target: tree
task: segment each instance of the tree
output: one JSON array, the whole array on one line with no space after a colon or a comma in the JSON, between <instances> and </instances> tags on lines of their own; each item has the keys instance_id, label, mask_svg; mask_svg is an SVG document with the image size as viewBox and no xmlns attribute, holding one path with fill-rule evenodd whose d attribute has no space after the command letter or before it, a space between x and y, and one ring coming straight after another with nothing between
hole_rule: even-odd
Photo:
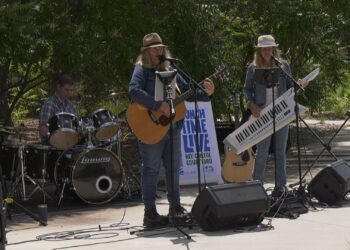
<instances>
[{"instance_id":1,"label":"tree","mask_svg":"<svg viewBox=\"0 0 350 250\"><path fill-rule=\"evenodd\" d=\"M284 57L291 63L294 78L303 76L317 66L321 66L321 75L310 85L301 99L304 104L317 111L325 107L321 100L347 81L348 61L344 60L345 49L349 47L349 5L346 0L333 1L319 0L306 1L298 0L289 1L283 0L268 2L260 0L212 1L200 1L190 0L161 2L154 0L64 0L28 0L3 2L0 9L0 44L3 49L0 53L1 68L0 73L0 118L10 123L12 111L25 108L22 102L18 102L24 96L38 106L32 110L39 109L43 97L42 93L49 92L52 75L58 72L68 73L80 82L80 97L90 100L83 102L82 108L86 114L105 104L109 90L126 92L134 64L142 42L142 37L148 32L158 32L175 56L180 58L185 62L182 66L197 82L209 75L224 61L231 67L231 74L226 81L216 81L216 93L212 99L215 118L227 119L232 112L230 106L229 95L232 90L242 90L247 65L252 60L257 37L262 34L274 34ZM34 99L28 95L36 95Z\"/></svg>"}]
</instances>

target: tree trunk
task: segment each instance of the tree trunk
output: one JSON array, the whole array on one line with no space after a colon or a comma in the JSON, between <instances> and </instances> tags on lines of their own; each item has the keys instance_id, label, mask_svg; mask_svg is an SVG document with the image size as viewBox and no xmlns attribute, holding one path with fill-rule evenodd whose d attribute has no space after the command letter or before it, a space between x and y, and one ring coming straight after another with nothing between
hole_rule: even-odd
<instances>
[{"instance_id":1,"label":"tree trunk","mask_svg":"<svg viewBox=\"0 0 350 250\"><path fill-rule=\"evenodd\" d=\"M9 70L9 68L11 60L9 58L4 65L2 73L1 71L0 80L0 124L2 124L8 126L12 126L13 124L12 120L10 114L9 116L10 109L8 101L8 86L7 82Z\"/></svg>"},{"instance_id":2,"label":"tree trunk","mask_svg":"<svg viewBox=\"0 0 350 250\"><path fill-rule=\"evenodd\" d=\"M0 94L0 124L2 124L6 126L12 126L13 124L11 117L11 116L8 115L10 111L8 103L8 93L9 92L5 91L1 93Z\"/></svg>"}]
</instances>

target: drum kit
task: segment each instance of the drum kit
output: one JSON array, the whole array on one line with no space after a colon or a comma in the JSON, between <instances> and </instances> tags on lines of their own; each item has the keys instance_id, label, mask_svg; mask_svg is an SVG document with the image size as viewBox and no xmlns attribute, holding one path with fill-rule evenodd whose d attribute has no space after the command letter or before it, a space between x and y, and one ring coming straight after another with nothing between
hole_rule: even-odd
<instances>
[{"instance_id":1,"label":"drum kit","mask_svg":"<svg viewBox=\"0 0 350 250\"><path fill-rule=\"evenodd\" d=\"M5 180L10 183L10 193L19 193L23 200L28 200L38 191L42 192L43 196L53 200L45 188L49 182L57 186L56 194L59 206L66 191L71 191L84 202L91 204L104 204L114 199L122 190L130 199L131 193L130 185L137 186L140 193L140 182L133 170L123 167L121 144L123 137L123 122L113 115L106 109L97 109L85 119L79 119L74 114L63 112L55 114L47 123L49 130L49 145L24 143L23 140L15 141L3 141L0 147L0 163L2 167L2 175ZM25 192L28 184L34 187L30 193Z\"/></svg>"}]
</instances>

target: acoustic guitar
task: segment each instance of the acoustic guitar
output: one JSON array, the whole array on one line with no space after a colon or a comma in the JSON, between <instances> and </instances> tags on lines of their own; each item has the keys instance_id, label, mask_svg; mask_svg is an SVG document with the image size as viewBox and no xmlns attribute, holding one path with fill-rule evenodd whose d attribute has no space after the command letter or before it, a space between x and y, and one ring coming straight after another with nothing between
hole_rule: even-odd
<instances>
[{"instance_id":1,"label":"acoustic guitar","mask_svg":"<svg viewBox=\"0 0 350 250\"><path fill-rule=\"evenodd\" d=\"M224 181L229 183L236 182L242 182L251 180L253 170L255 162L255 157L251 148L243 152L239 155L235 154L233 150L225 144L225 158L222 169L222 177ZM234 109L235 129L237 129L240 125L239 119L240 109L240 92L232 92L231 97Z\"/></svg>"},{"instance_id":2,"label":"acoustic guitar","mask_svg":"<svg viewBox=\"0 0 350 250\"><path fill-rule=\"evenodd\" d=\"M166 134L170 128L170 124L181 120L185 117L187 110L184 101L193 95L196 92L192 89L190 89L185 92L174 99L175 116L171 117L167 117L162 113L158 111L148 109L142 105L137 103L133 103L128 107L126 116L129 125L136 137L144 143L149 144L154 144L160 141ZM224 77L228 72L228 67L225 65L217 70L215 73L208 77L208 78L212 79L220 77ZM203 80L201 84L204 82Z\"/></svg>"}]
</instances>

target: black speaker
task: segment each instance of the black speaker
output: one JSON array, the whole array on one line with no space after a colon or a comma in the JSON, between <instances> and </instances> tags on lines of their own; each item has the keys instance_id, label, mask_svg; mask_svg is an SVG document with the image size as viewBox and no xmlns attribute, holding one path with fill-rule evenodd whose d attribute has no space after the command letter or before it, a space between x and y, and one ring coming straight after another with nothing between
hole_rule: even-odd
<instances>
[{"instance_id":1,"label":"black speaker","mask_svg":"<svg viewBox=\"0 0 350 250\"><path fill-rule=\"evenodd\" d=\"M338 162L333 163L322 170L313 178L309 184L308 189L309 193L320 201L329 204L333 204L343 200L346 194L350 189L350 168L348 164L343 160L336 161Z\"/></svg>"},{"instance_id":2,"label":"black speaker","mask_svg":"<svg viewBox=\"0 0 350 250\"><path fill-rule=\"evenodd\" d=\"M265 190L260 182L256 181L251 182L217 185L204 188L194 202L191 212L193 216L201 228L206 231L216 231L221 229L252 225L260 223L263 219L264 215L268 208L268 197Z\"/></svg>"}]
</instances>

